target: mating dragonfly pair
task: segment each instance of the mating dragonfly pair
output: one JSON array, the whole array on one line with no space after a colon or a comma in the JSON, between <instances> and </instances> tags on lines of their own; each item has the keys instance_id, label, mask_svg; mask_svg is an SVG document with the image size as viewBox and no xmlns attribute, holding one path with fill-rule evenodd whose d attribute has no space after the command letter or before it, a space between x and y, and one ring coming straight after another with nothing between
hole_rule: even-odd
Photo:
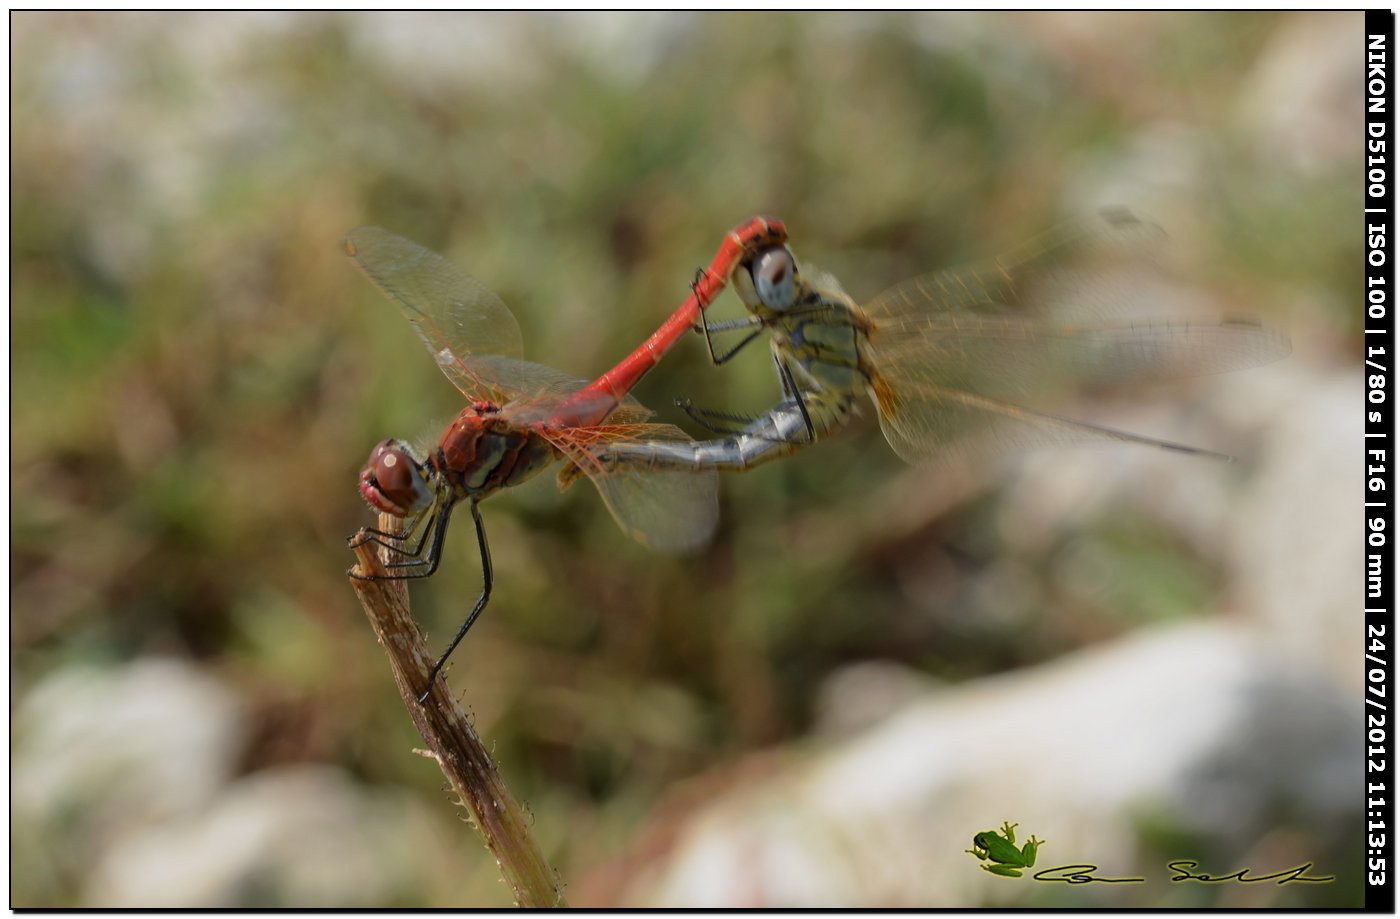
<instances>
[{"instance_id":1,"label":"mating dragonfly pair","mask_svg":"<svg viewBox=\"0 0 1400 919\"><path fill-rule=\"evenodd\" d=\"M475 525L485 582L482 593L429 675L420 702L489 599L494 578L478 502L497 490L524 482L562 457L568 462L557 478L562 489L586 474L623 530L647 545L671 552L695 548L709 538L717 521L717 471L744 470L793 452L846 426L868 393L890 446L906 461L924 464L950 455L1086 441L1120 441L1228 460L1222 454L1058 417L1024 406L1022 400L1072 388L1239 370L1286 356L1288 337L1254 321L1234 320L1215 324L1076 318L1044 309L1044 303L1071 295L1094 264L1152 250L1162 231L1122 210L1066 225L987 264L916 277L859 306L831 277L796 262L782 221L757 216L729 233L709 267L698 274L689 297L647 341L591 384L523 359L519 325L505 304L485 286L433 252L379 228L367 227L350 232L344 249L412 323L438 365L469 402L426 457L419 458L397 439L378 443L360 477L360 492L372 507L408 522L404 533L365 529L362 537L390 549L387 578L424 578L437 570L452 510L466 500ZM782 401L754 420L682 404L697 423L729 436L698 442L675 426L647 422L651 413L627 393L692 327L704 333L712 360L719 365L766 332L782 390ZM703 312L731 280L749 315L711 324ZM713 334L745 332L729 349L717 353Z\"/></svg>"}]
</instances>

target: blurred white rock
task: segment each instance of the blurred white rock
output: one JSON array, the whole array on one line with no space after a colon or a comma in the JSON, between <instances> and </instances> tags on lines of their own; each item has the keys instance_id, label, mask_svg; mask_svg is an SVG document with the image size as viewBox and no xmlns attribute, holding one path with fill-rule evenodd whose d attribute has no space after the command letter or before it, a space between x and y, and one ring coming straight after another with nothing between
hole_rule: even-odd
<instances>
[{"instance_id":1,"label":"blurred white rock","mask_svg":"<svg viewBox=\"0 0 1400 919\"><path fill-rule=\"evenodd\" d=\"M235 692L188 663L172 659L142 659L119 667L73 666L52 671L16 704L12 722L11 787L12 833L25 844L13 847L12 872L26 877L26 896L40 898L22 905L41 907L65 904L45 901L46 891L60 897L89 872L93 861L130 827L155 824L202 811L232 777L245 741L246 713Z\"/></svg>"},{"instance_id":2,"label":"blurred white rock","mask_svg":"<svg viewBox=\"0 0 1400 919\"><path fill-rule=\"evenodd\" d=\"M245 711L234 691L187 663L171 659L145 659L120 668L71 668L55 670L18 703L13 722L12 805L17 822L60 813L79 813L87 829L166 819L203 808L233 773L244 742Z\"/></svg>"},{"instance_id":3,"label":"blurred white rock","mask_svg":"<svg viewBox=\"0 0 1400 919\"><path fill-rule=\"evenodd\" d=\"M1235 101L1239 119L1248 129L1261 162L1281 165L1294 174L1307 175L1335 167L1338 162L1349 162L1359 153L1353 133L1363 117L1363 69L1352 62L1359 57L1365 25L1361 12L1315 11L1282 18Z\"/></svg>"},{"instance_id":4,"label":"blurred white rock","mask_svg":"<svg viewBox=\"0 0 1400 919\"><path fill-rule=\"evenodd\" d=\"M12 872L26 875L26 907L81 905L96 908L381 907L425 887L424 877L451 870L439 860L441 828L407 792L378 790L354 781L341 770L322 766L290 766L237 775L247 740L247 713L237 691L190 663L172 659L147 659L108 668L78 667L56 670L19 702L14 715L12 739ZM78 905L59 900L76 886L80 888Z\"/></svg>"},{"instance_id":5,"label":"blurred white rock","mask_svg":"<svg viewBox=\"0 0 1400 919\"><path fill-rule=\"evenodd\" d=\"M1268 459L1231 515L1230 565L1239 605L1260 626L1260 634L1291 664L1329 673L1340 685L1359 687L1364 672L1356 653L1361 646L1364 600L1362 573L1364 535L1359 522L1364 483L1359 451L1363 440L1360 373L1295 370L1272 393L1283 410L1262 451Z\"/></svg>"},{"instance_id":6,"label":"blurred white rock","mask_svg":"<svg viewBox=\"0 0 1400 919\"><path fill-rule=\"evenodd\" d=\"M883 723L841 743L823 744L757 783L732 789L689 815L673 831L673 844L637 870L620 903L648 907L887 906L957 907L1024 902L1037 885L1015 885L981 871L966 850L974 834L1012 820L1044 841L1038 867L1093 860L1106 876L1131 874L1139 853L1139 819L1168 814L1174 828L1243 852L1271 837L1279 800L1312 825L1327 826L1352 816L1362 797L1355 755L1363 740L1360 713L1353 700L1329 684L1277 665L1244 627L1220 622L1142 631L1122 641L1010 675L937 691L894 712ZM1110 905L1122 891L1085 894Z\"/></svg>"},{"instance_id":7,"label":"blurred white rock","mask_svg":"<svg viewBox=\"0 0 1400 919\"><path fill-rule=\"evenodd\" d=\"M337 769L320 766L297 766L263 771L236 782L207 810L151 826L134 827L106 851L95 866L85 894L89 905L104 908L334 908L383 907L396 892L410 890L414 852L402 846L406 822L415 820L416 807L402 794L368 790Z\"/></svg>"}]
</instances>

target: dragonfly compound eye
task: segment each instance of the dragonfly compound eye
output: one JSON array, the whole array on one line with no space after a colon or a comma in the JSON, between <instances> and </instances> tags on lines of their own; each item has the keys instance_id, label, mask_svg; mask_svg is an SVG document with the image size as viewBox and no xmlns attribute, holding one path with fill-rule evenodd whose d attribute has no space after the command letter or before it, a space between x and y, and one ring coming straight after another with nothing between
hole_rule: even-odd
<instances>
[{"instance_id":1,"label":"dragonfly compound eye","mask_svg":"<svg viewBox=\"0 0 1400 919\"><path fill-rule=\"evenodd\" d=\"M776 246L762 251L755 257L751 271L756 291L762 303L771 309L782 311L792 307L795 298L796 266L792 254L786 247Z\"/></svg>"},{"instance_id":2,"label":"dragonfly compound eye","mask_svg":"<svg viewBox=\"0 0 1400 919\"><path fill-rule=\"evenodd\" d=\"M366 468L360 474L360 490L366 501L380 511L401 517L411 516L425 508L430 502L431 495L418 464L398 441L390 439L382 442L373 449Z\"/></svg>"}]
</instances>

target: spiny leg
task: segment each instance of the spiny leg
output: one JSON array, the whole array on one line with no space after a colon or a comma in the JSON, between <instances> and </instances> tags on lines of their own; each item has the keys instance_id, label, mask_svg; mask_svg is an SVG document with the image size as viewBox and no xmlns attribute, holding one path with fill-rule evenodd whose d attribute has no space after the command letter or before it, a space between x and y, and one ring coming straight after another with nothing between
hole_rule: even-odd
<instances>
[{"instance_id":1,"label":"spiny leg","mask_svg":"<svg viewBox=\"0 0 1400 919\"><path fill-rule=\"evenodd\" d=\"M420 557L430 535L433 531L436 518L439 512L435 505L431 513L420 515L414 519L407 530L397 533L369 527L364 528L365 538L361 541L389 549L398 553L409 561L400 560L393 563L385 564L387 568L400 567L421 563ZM419 542L412 550L404 548L403 544L421 528Z\"/></svg>"},{"instance_id":2,"label":"spiny leg","mask_svg":"<svg viewBox=\"0 0 1400 919\"><path fill-rule=\"evenodd\" d=\"M744 347L754 340L762 331L762 321L754 317L748 317L716 323L709 323L707 311L701 309L699 313L699 329L703 334L712 363L717 366L724 364L733 357ZM756 326L753 331L728 351L720 355L716 354L711 335L712 331L729 331ZM698 287L708 270L701 267L691 285L693 299L699 300Z\"/></svg>"},{"instance_id":3,"label":"spiny leg","mask_svg":"<svg viewBox=\"0 0 1400 919\"><path fill-rule=\"evenodd\" d=\"M744 432L744 428L759 420L760 416L746 415L735 413L728 413L698 407L689 399L678 399L675 404L686 413L692 420L712 433L727 435L738 435Z\"/></svg>"},{"instance_id":4,"label":"spiny leg","mask_svg":"<svg viewBox=\"0 0 1400 919\"><path fill-rule=\"evenodd\" d=\"M425 688L418 698L420 704L425 703L434 682L454 650L463 639L489 600L493 582L493 575L488 542L480 514L477 500L473 499L470 504L470 508L478 539L481 556L483 576L483 590L475 604L449 645L431 669Z\"/></svg>"},{"instance_id":5,"label":"spiny leg","mask_svg":"<svg viewBox=\"0 0 1400 919\"><path fill-rule=\"evenodd\" d=\"M411 519L407 528L403 530L383 530L376 527L364 527L358 532L347 537L347 542L353 547L365 542L390 548L395 548L415 532L425 519L430 519L432 514L425 515L421 514Z\"/></svg>"},{"instance_id":6,"label":"spiny leg","mask_svg":"<svg viewBox=\"0 0 1400 919\"><path fill-rule=\"evenodd\" d=\"M767 417L725 413L696 407L687 399L677 400L676 405L688 414L697 424L714 433L731 437L746 436L772 443L807 445L815 441L815 431L801 393L793 399L804 422L805 436L771 436L760 430L753 430L754 425Z\"/></svg>"},{"instance_id":7,"label":"spiny leg","mask_svg":"<svg viewBox=\"0 0 1400 919\"><path fill-rule=\"evenodd\" d=\"M435 573L441 559L446 530L455 506L450 504L437 513L436 521L431 530L431 540L427 548L426 557L416 557L384 565L388 569L396 569L389 573L378 575L355 574L352 568L352 576L362 580L401 580L425 578ZM404 571L398 569L419 568L424 570ZM423 536L427 539L427 530Z\"/></svg>"},{"instance_id":8,"label":"spiny leg","mask_svg":"<svg viewBox=\"0 0 1400 919\"><path fill-rule=\"evenodd\" d=\"M770 437L759 431L750 430L753 425L765 416L750 416L734 413L728 413L698 407L689 399L677 400L676 405L684 411L699 425L714 433L731 436L748 435L768 442L801 445L808 445L816 441L815 431L802 390L798 387L791 370L778 354L774 352L774 359L784 394L790 400L795 402L803 421L805 436L801 438L788 436Z\"/></svg>"},{"instance_id":9,"label":"spiny leg","mask_svg":"<svg viewBox=\"0 0 1400 919\"><path fill-rule=\"evenodd\" d=\"M726 363L745 347L757 338L769 324L769 320L754 315L711 323L705 310L701 310L698 328L704 335L712 363L718 366ZM715 353L711 333L735 331L748 328L754 329L729 350L719 355ZM840 313L827 303L818 302L814 305L794 308L784 311L780 318L785 320L794 317L815 317ZM701 268L692 284L693 294L705 270Z\"/></svg>"},{"instance_id":10,"label":"spiny leg","mask_svg":"<svg viewBox=\"0 0 1400 919\"><path fill-rule=\"evenodd\" d=\"M785 394L796 402L803 420L806 436L805 440L798 440L794 438L782 438L776 439L780 442L804 445L814 443L816 439L815 432L802 391L797 385L790 368L776 351L773 355L781 383Z\"/></svg>"}]
</instances>

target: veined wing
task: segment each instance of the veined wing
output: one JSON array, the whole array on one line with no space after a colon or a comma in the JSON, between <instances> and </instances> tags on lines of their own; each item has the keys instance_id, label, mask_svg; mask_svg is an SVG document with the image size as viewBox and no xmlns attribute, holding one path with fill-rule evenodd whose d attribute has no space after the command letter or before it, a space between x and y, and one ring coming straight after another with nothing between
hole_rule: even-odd
<instances>
[{"instance_id":1,"label":"veined wing","mask_svg":"<svg viewBox=\"0 0 1400 919\"><path fill-rule=\"evenodd\" d=\"M927 460L965 439L987 446L1018 447L1099 439L1138 441L1183 450L1190 448L1058 418L1017 404L1093 386L1109 386L1243 369L1279 359L1291 352L1287 335L1249 319L1208 324L1060 319L1040 306L1043 299L1063 299L1068 313L1084 312L1073 300L1076 285L1093 279L1106 262L1117 265L1163 238L1159 230L1125 212L1111 212L1057 229L1017 251L980 266L937 273L897 285L863 307L873 326L867 350L879 377L874 387L886 436L899 454L909 461Z\"/></svg>"},{"instance_id":2,"label":"veined wing","mask_svg":"<svg viewBox=\"0 0 1400 919\"><path fill-rule=\"evenodd\" d=\"M1252 320L1230 320L1213 324L1168 322L1112 323L1053 323L1021 318L932 313L912 314L919 304L905 300L912 312L891 322L879 321L868 343L871 359L890 384L898 389L914 383L1008 399L1043 399L1086 387L1112 386L1210 374L1249 368L1286 357L1291 349L1288 337L1280 331ZM932 310L937 304L925 303L923 308Z\"/></svg>"},{"instance_id":3,"label":"veined wing","mask_svg":"<svg viewBox=\"0 0 1400 919\"><path fill-rule=\"evenodd\" d=\"M583 473L589 477L622 530L643 544L660 551L683 552L696 550L710 538L718 521L718 475L713 469L699 470L652 469L645 466L601 462L597 455L598 449L613 444L654 440L692 440L682 429L666 424L611 424L593 427L548 429L540 432L571 461L559 474L560 488L566 488Z\"/></svg>"},{"instance_id":4,"label":"veined wing","mask_svg":"<svg viewBox=\"0 0 1400 919\"><path fill-rule=\"evenodd\" d=\"M968 391L917 383L892 390L880 379L873 388L880 407L880 426L893 450L910 464L931 464L956 459L977 458L1039 446L1061 446L1092 442L1132 443L1230 461L1232 457L1217 452L1068 419Z\"/></svg>"},{"instance_id":5,"label":"veined wing","mask_svg":"<svg viewBox=\"0 0 1400 919\"><path fill-rule=\"evenodd\" d=\"M476 377L497 380L509 380L509 399L503 406L501 414L520 424L542 423L554 427L571 427L580 424L579 417L586 415L589 420L606 418L615 423L632 423L646 421L653 413L629 394L619 403L605 393L599 393L595 399L575 404L571 410L573 417L563 418L558 413L560 404L588 386L588 382L551 367L513 358L492 355L468 357L461 364Z\"/></svg>"},{"instance_id":6,"label":"veined wing","mask_svg":"<svg viewBox=\"0 0 1400 919\"><path fill-rule=\"evenodd\" d=\"M344 243L345 251L376 286L395 302L415 328L439 368L468 399L482 399L501 404L519 392L510 378L495 375L493 369L471 359L490 354L519 359L523 352L519 326L511 311L491 290L441 256L409 240L377 227L362 227L349 232Z\"/></svg>"},{"instance_id":7,"label":"veined wing","mask_svg":"<svg viewBox=\"0 0 1400 919\"><path fill-rule=\"evenodd\" d=\"M1166 238L1162 229L1124 209L1107 209L1094 215L1057 226L1017 248L985 262L935 272L905 281L881 293L862 307L873 319L882 320L927 310L924 304L934 304L939 313L1018 306L1049 301L1048 289L1061 282L1071 281L1084 272L1134 257L1149 256Z\"/></svg>"}]
</instances>

